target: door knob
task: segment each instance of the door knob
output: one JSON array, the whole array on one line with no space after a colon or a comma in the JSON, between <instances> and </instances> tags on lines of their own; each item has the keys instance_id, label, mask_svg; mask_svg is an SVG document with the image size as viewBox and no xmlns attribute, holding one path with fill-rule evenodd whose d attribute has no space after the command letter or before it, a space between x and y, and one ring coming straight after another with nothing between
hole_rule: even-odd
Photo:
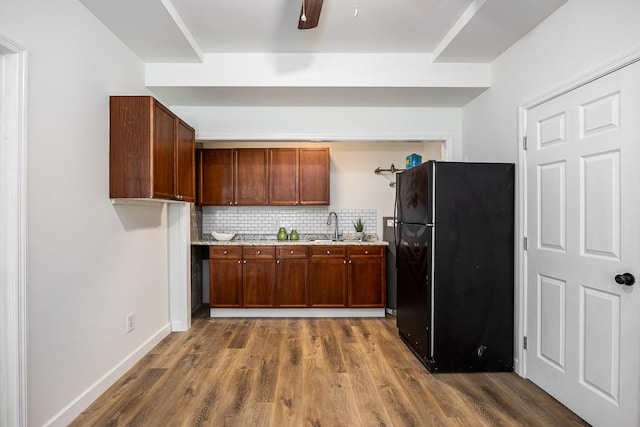
<instances>
[{"instance_id":1,"label":"door knob","mask_svg":"<svg viewBox=\"0 0 640 427\"><path fill-rule=\"evenodd\" d=\"M624 274L619 274L615 276L615 282L621 285L632 286L635 282L635 277L630 273L622 273Z\"/></svg>"}]
</instances>

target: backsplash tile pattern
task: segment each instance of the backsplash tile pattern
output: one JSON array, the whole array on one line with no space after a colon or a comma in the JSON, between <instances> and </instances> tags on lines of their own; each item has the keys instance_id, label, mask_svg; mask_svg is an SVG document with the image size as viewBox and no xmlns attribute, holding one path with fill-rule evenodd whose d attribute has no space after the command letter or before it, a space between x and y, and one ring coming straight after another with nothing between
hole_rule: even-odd
<instances>
[{"instance_id":1,"label":"backsplash tile pattern","mask_svg":"<svg viewBox=\"0 0 640 427\"><path fill-rule=\"evenodd\" d=\"M201 227L202 221L202 207L194 204L190 202L190 237L192 241L198 240L202 233Z\"/></svg>"},{"instance_id":2,"label":"backsplash tile pattern","mask_svg":"<svg viewBox=\"0 0 640 427\"><path fill-rule=\"evenodd\" d=\"M326 224L330 212L335 211L338 217L339 235L355 233L353 224L359 216L364 224L364 234L377 234L377 211L373 209L341 209L298 207L202 207L202 236L210 236L211 231L234 231L238 235L257 235L275 239L279 227L285 227L288 233L295 228L301 236L308 235L333 235L335 225L332 218L331 226Z\"/></svg>"}]
</instances>

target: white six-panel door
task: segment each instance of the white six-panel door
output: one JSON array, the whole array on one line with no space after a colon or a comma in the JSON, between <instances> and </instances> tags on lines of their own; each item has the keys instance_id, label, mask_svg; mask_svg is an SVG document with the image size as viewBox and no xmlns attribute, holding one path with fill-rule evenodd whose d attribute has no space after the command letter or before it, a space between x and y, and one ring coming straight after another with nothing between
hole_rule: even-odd
<instances>
[{"instance_id":1,"label":"white six-panel door","mask_svg":"<svg viewBox=\"0 0 640 427\"><path fill-rule=\"evenodd\" d=\"M527 282L526 330L528 345L526 355L527 377L594 426L640 426L640 282L633 285L617 284L615 277L628 272L640 280L640 64L635 63L528 110L526 114L526 131L528 142L526 154L526 205L528 248L526 256Z\"/></svg>"}]
</instances>

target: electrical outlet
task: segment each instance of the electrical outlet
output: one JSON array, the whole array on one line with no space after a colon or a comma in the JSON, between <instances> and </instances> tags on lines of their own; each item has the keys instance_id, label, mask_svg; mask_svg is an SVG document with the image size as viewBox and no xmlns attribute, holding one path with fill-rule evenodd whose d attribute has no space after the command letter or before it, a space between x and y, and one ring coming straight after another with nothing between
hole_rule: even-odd
<instances>
[{"instance_id":1,"label":"electrical outlet","mask_svg":"<svg viewBox=\"0 0 640 427\"><path fill-rule=\"evenodd\" d=\"M133 313L131 313L127 315L127 334L135 329L135 314Z\"/></svg>"}]
</instances>

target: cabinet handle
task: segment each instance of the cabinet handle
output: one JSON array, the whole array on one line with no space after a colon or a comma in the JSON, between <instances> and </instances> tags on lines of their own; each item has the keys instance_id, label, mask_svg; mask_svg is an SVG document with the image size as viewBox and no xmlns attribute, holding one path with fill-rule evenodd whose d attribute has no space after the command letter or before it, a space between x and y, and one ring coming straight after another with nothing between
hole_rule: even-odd
<instances>
[{"instance_id":1,"label":"cabinet handle","mask_svg":"<svg viewBox=\"0 0 640 427\"><path fill-rule=\"evenodd\" d=\"M344 264L348 264L347 263L346 259L345 261L343 261Z\"/></svg>"},{"instance_id":2,"label":"cabinet handle","mask_svg":"<svg viewBox=\"0 0 640 427\"><path fill-rule=\"evenodd\" d=\"M241 264L241 261L239 260L236 262L239 264Z\"/></svg>"},{"instance_id":3,"label":"cabinet handle","mask_svg":"<svg viewBox=\"0 0 640 427\"><path fill-rule=\"evenodd\" d=\"M368 250L366 250L365 253L365 255L368 255Z\"/></svg>"},{"instance_id":4,"label":"cabinet handle","mask_svg":"<svg viewBox=\"0 0 640 427\"><path fill-rule=\"evenodd\" d=\"M350 259L349 264L352 264L352 261Z\"/></svg>"},{"instance_id":5,"label":"cabinet handle","mask_svg":"<svg viewBox=\"0 0 640 427\"><path fill-rule=\"evenodd\" d=\"M294 251L292 250L291 249L290 254L294 254Z\"/></svg>"},{"instance_id":6,"label":"cabinet handle","mask_svg":"<svg viewBox=\"0 0 640 427\"><path fill-rule=\"evenodd\" d=\"M226 255L228 254L228 251L226 250L224 250L223 254Z\"/></svg>"},{"instance_id":7,"label":"cabinet handle","mask_svg":"<svg viewBox=\"0 0 640 427\"><path fill-rule=\"evenodd\" d=\"M244 260L243 263L246 264L247 262L248 261Z\"/></svg>"},{"instance_id":8,"label":"cabinet handle","mask_svg":"<svg viewBox=\"0 0 640 427\"><path fill-rule=\"evenodd\" d=\"M280 264L280 260L277 260L276 263L279 264Z\"/></svg>"},{"instance_id":9,"label":"cabinet handle","mask_svg":"<svg viewBox=\"0 0 640 427\"><path fill-rule=\"evenodd\" d=\"M229 205L232 205L234 203L231 201L230 200Z\"/></svg>"},{"instance_id":10,"label":"cabinet handle","mask_svg":"<svg viewBox=\"0 0 640 427\"><path fill-rule=\"evenodd\" d=\"M327 249L326 254L329 255L330 253L329 249L328 251Z\"/></svg>"},{"instance_id":11,"label":"cabinet handle","mask_svg":"<svg viewBox=\"0 0 640 427\"><path fill-rule=\"evenodd\" d=\"M259 250L257 250L257 254L261 254L261 251Z\"/></svg>"}]
</instances>

